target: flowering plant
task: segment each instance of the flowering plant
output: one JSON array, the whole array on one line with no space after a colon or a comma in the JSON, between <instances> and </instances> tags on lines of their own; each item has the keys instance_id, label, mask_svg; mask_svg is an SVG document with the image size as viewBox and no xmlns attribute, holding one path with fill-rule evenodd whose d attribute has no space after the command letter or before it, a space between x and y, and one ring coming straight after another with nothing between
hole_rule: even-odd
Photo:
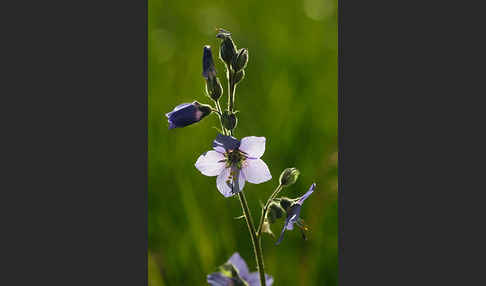
<instances>
[{"instance_id":1,"label":"flowering plant","mask_svg":"<svg viewBox=\"0 0 486 286\"><path fill-rule=\"evenodd\" d=\"M225 197L238 197L243 211L243 215L248 227L256 261L258 272L250 273L247 265L238 252L234 253L225 265L220 266L219 271L208 275L207 281L210 285L217 286L235 285L260 286L272 285L274 280L271 275L265 274L263 254L261 243L263 233L267 233L273 236L270 225L286 215L285 222L279 238L276 244L280 244L286 230L292 230L295 224L300 230L305 240L305 232L309 230L300 217L300 211L304 201L311 195L315 188L316 184L312 184L310 188L303 196L293 199L282 197L277 197L284 187L288 187L296 182L300 173L296 168L286 168L279 177L279 184L262 207L261 214L258 225L254 224L244 191L245 182L260 184L268 181L273 177L267 165L261 158L265 152L266 137L250 136L244 137L240 140L232 136L237 125L239 111L235 110L235 94L236 86L245 78L245 71L248 61L248 49L237 49L230 32L220 29L215 37L221 39L219 58L225 63L228 85L227 96L228 94L227 108L223 110L219 101L223 94L223 88L216 71L210 46L203 46L202 75L206 82L206 94L212 101L214 105L202 104L196 101L179 105L166 115L169 125L169 129L184 127L198 122L210 114L218 115L221 127L212 145L213 149L199 156L195 163L195 167L205 176L216 176L216 188Z\"/></svg>"}]
</instances>

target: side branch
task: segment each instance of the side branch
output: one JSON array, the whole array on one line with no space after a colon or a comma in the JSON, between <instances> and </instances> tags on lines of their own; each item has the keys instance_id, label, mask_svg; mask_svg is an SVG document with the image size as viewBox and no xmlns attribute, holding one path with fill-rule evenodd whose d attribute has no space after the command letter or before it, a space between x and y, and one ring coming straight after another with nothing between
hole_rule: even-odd
<instances>
[{"instance_id":1,"label":"side branch","mask_svg":"<svg viewBox=\"0 0 486 286\"><path fill-rule=\"evenodd\" d=\"M263 256L260 239L258 239L252 219L250 211L248 207L247 201L243 191L238 193L240 201L249 230L254 251L256 259L257 266L260 276L261 286L266 286L265 274L264 269Z\"/></svg>"},{"instance_id":2,"label":"side branch","mask_svg":"<svg viewBox=\"0 0 486 286\"><path fill-rule=\"evenodd\" d=\"M267 201L263 209L262 208L262 213L258 227L257 233L257 237L260 238L262 229L262 225L263 225L266 214L268 210L268 208L273 199L275 199L275 198L281 190L282 190L283 186L279 184L279 185L271 195Z\"/></svg>"}]
</instances>

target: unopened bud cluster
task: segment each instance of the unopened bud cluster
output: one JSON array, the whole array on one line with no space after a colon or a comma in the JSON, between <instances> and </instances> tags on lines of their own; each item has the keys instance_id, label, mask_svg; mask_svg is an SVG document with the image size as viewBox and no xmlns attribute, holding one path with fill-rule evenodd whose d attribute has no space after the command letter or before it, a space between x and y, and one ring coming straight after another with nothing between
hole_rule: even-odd
<instances>
[{"instance_id":1,"label":"unopened bud cluster","mask_svg":"<svg viewBox=\"0 0 486 286\"><path fill-rule=\"evenodd\" d=\"M229 32L222 29L221 28L216 37L222 39L220 50L220 57L228 66L232 68L235 74L234 77L234 83L236 84L240 82L244 78L245 74L244 69L246 68L248 61L248 50L245 48L237 49L233 41Z\"/></svg>"}]
</instances>

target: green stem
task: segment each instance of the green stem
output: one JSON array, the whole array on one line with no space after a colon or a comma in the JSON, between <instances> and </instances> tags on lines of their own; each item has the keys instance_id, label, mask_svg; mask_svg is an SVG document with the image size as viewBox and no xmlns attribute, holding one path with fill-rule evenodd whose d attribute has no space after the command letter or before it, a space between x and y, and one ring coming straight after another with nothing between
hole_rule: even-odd
<instances>
[{"instance_id":1,"label":"green stem","mask_svg":"<svg viewBox=\"0 0 486 286\"><path fill-rule=\"evenodd\" d=\"M215 101L216 108L219 113L218 115L220 120L221 127L222 129L223 135L227 135L227 133L225 129L221 119L222 111L221 107L219 103L219 101Z\"/></svg>"},{"instance_id":2,"label":"green stem","mask_svg":"<svg viewBox=\"0 0 486 286\"><path fill-rule=\"evenodd\" d=\"M257 236L259 239L260 241L261 237L262 225L263 225L266 214L268 210L268 208L273 199L277 196L280 191L282 190L283 186L279 184L279 185L271 195L267 201L263 209L262 208L262 213L259 224L257 232Z\"/></svg>"},{"instance_id":3,"label":"green stem","mask_svg":"<svg viewBox=\"0 0 486 286\"><path fill-rule=\"evenodd\" d=\"M228 110L230 111L234 111L234 102L235 97L234 93L235 93L234 74L235 74L231 69L230 65L227 65L228 79L228 95L229 93L228 100Z\"/></svg>"},{"instance_id":4,"label":"green stem","mask_svg":"<svg viewBox=\"0 0 486 286\"><path fill-rule=\"evenodd\" d=\"M250 234L255 256L256 258L257 268L259 272L261 286L266 286L264 267L263 255L261 245L261 240L257 236L249 208L243 191L238 193L238 194L244 214L248 227Z\"/></svg>"},{"instance_id":5,"label":"green stem","mask_svg":"<svg viewBox=\"0 0 486 286\"><path fill-rule=\"evenodd\" d=\"M244 192L240 191L238 195L242 208L244 215L250 234L255 257L260 278L261 286L266 286L263 255L261 244L261 239L257 236L255 228ZM234 74L231 69L230 65L227 65L228 85L228 111L234 111L234 98L235 89L234 78ZM227 130L227 133L232 136L234 132L231 130Z\"/></svg>"}]
</instances>

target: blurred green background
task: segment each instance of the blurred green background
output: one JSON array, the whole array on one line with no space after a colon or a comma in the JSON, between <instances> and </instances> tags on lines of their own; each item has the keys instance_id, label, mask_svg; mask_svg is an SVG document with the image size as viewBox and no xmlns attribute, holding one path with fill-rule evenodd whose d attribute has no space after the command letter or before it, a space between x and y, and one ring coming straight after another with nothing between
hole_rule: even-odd
<instances>
[{"instance_id":1,"label":"blurred green background","mask_svg":"<svg viewBox=\"0 0 486 286\"><path fill-rule=\"evenodd\" d=\"M337 285L338 266L337 173L338 127L337 0L273 1L176 1L148 0L148 30L149 112L148 116L149 196L148 228L149 242L149 285L207 285L206 276L238 250L254 272L256 268L249 235L245 221L232 219L242 214L238 198L224 198L216 189L216 178L204 176L193 166L199 155L211 149L211 144L217 133L213 126L219 127L218 118L212 114L200 122L186 128L170 130L164 114L179 104L196 100L202 103L211 103L204 93L204 80L201 75L203 45L211 45L219 77L225 89L222 106L226 107L226 82L223 64L217 58L220 41L215 38L217 26L229 30L238 48L246 47L249 51L249 61L245 78L238 86L236 92L236 108L240 110L239 123L235 133L237 138L254 135L267 137L266 151L262 158L268 165L273 177L271 181L257 185L246 183L245 190L255 222L260 216L259 200L264 202L277 185L280 172L287 167L297 167L302 173L296 184L284 190L283 195L294 198L303 194L313 182L317 183L316 191L304 204L301 215L312 229L306 242L296 230L287 232L282 244L274 246L275 239L267 235L262 238L266 272L275 278L275 285ZM278 236L283 222L272 225L273 232Z\"/></svg>"}]
</instances>

